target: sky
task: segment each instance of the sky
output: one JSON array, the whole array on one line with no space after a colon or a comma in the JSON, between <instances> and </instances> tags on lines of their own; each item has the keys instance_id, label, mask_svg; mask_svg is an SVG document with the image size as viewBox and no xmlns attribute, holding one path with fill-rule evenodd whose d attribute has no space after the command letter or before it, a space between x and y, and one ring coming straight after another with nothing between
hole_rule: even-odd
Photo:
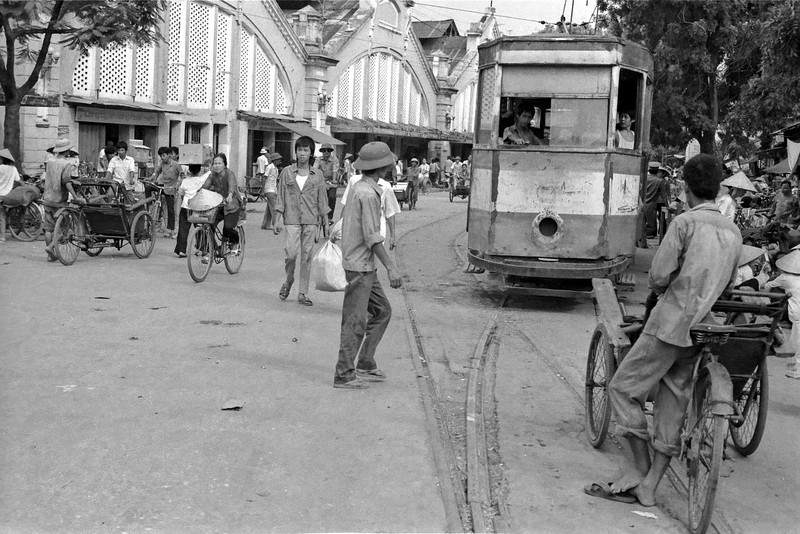
<instances>
[{"instance_id":1,"label":"sky","mask_svg":"<svg viewBox=\"0 0 800 534\"><path fill-rule=\"evenodd\" d=\"M558 22L563 12L569 22L571 9L573 23L588 22L595 8L595 0L418 0L413 9L412 14L415 19L430 20L454 19L461 34L464 35L471 22L477 22L491 2L496 10L495 14L502 32L509 35L525 35L539 31L544 27L537 21Z\"/></svg>"}]
</instances>

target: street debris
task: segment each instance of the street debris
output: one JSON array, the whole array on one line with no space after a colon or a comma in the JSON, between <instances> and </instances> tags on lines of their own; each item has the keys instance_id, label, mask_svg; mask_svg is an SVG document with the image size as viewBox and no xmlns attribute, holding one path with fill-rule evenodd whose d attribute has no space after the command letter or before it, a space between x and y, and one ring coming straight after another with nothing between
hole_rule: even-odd
<instances>
[{"instance_id":1,"label":"street debris","mask_svg":"<svg viewBox=\"0 0 800 534\"><path fill-rule=\"evenodd\" d=\"M102 296L97 296L93 298L95 299L108 300L110 300L110 297Z\"/></svg>"},{"instance_id":2,"label":"street debris","mask_svg":"<svg viewBox=\"0 0 800 534\"><path fill-rule=\"evenodd\" d=\"M224 403L221 409L222 411L229 410L238 411L244 406L245 402L240 400L234 399L230 399Z\"/></svg>"},{"instance_id":3,"label":"street debris","mask_svg":"<svg viewBox=\"0 0 800 534\"><path fill-rule=\"evenodd\" d=\"M658 518L654 513L648 512L636 511L632 511L632 513L636 514L643 517L653 519L658 519Z\"/></svg>"},{"instance_id":4,"label":"street debris","mask_svg":"<svg viewBox=\"0 0 800 534\"><path fill-rule=\"evenodd\" d=\"M293 339L292 337L292 342L297 342L298 340L295 336Z\"/></svg>"}]
</instances>

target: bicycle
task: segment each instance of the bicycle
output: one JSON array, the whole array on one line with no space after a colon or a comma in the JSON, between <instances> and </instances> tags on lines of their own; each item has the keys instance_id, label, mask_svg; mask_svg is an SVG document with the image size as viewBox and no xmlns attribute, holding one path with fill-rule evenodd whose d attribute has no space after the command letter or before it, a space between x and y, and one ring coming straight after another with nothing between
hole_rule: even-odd
<instances>
[{"instance_id":1,"label":"bicycle","mask_svg":"<svg viewBox=\"0 0 800 534\"><path fill-rule=\"evenodd\" d=\"M232 253L228 241L223 235L217 219L218 210L222 209L221 205L209 210L202 211L190 210L188 221L193 224L189 232L187 242L187 262L190 275L195 282L200 283L206 279L213 263L224 262L227 270L230 274L238 274L244 259L245 247L245 234L243 222L241 215L236 228L239 238L239 248L237 253Z\"/></svg>"}]
</instances>

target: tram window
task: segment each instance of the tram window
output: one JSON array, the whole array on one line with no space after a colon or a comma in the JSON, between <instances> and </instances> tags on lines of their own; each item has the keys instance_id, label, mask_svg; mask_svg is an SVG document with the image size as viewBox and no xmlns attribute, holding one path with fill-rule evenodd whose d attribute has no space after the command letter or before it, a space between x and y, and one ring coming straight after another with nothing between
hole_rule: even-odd
<instances>
[{"instance_id":1,"label":"tram window","mask_svg":"<svg viewBox=\"0 0 800 534\"><path fill-rule=\"evenodd\" d=\"M501 143L511 145L518 145L517 140L522 139L525 145L536 145L547 144L550 106L550 99L524 99L503 97L501 101L501 111L498 134ZM528 117L531 117L527 124L516 124L521 121L525 122Z\"/></svg>"},{"instance_id":2,"label":"tram window","mask_svg":"<svg viewBox=\"0 0 800 534\"><path fill-rule=\"evenodd\" d=\"M523 108L533 110L529 128L541 143L531 142L531 146L537 144L556 146L568 146L601 148L606 146L608 117L608 99L592 98L540 98L522 99L509 97L501 99L501 109L500 126L498 134L503 144L512 145L507 139L508 128L513 127L520 117L519 110Z\"/></svg>"},{"instance_id":3,"label":"tram window","mask_svg":"<svg viewBox=\"0 0 800 534\"><path fill-rule=\"evenodd\" d=\"M639 100L641 93L641 84L643 78L641 74L627 69L621 69L620 73L617 100L617 120L614 143L615 147L633 149L639 147L640 141L636 128L637 111L640 109ZM627 115L627 119L623 116Z\"/></svg>"}]
</instances>

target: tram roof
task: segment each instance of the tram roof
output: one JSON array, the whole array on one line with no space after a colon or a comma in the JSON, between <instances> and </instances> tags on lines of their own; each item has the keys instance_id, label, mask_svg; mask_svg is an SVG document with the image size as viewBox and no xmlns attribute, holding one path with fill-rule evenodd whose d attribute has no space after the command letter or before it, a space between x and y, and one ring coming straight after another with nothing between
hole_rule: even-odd
<instances>
[{"instance_id":1,"label":"tram roof","mask_svg":"<svg viewBox=\"0 0 800 534\"><path fill-rule=\"evenodd\" d=\"M479 45L479 68L495 64L532 65L622 65L644 71L652 76L654 69L652 56L645 46L614 36L550 34L534 34L526 36L504 36Z\"/></svg>"}]
</instances>

